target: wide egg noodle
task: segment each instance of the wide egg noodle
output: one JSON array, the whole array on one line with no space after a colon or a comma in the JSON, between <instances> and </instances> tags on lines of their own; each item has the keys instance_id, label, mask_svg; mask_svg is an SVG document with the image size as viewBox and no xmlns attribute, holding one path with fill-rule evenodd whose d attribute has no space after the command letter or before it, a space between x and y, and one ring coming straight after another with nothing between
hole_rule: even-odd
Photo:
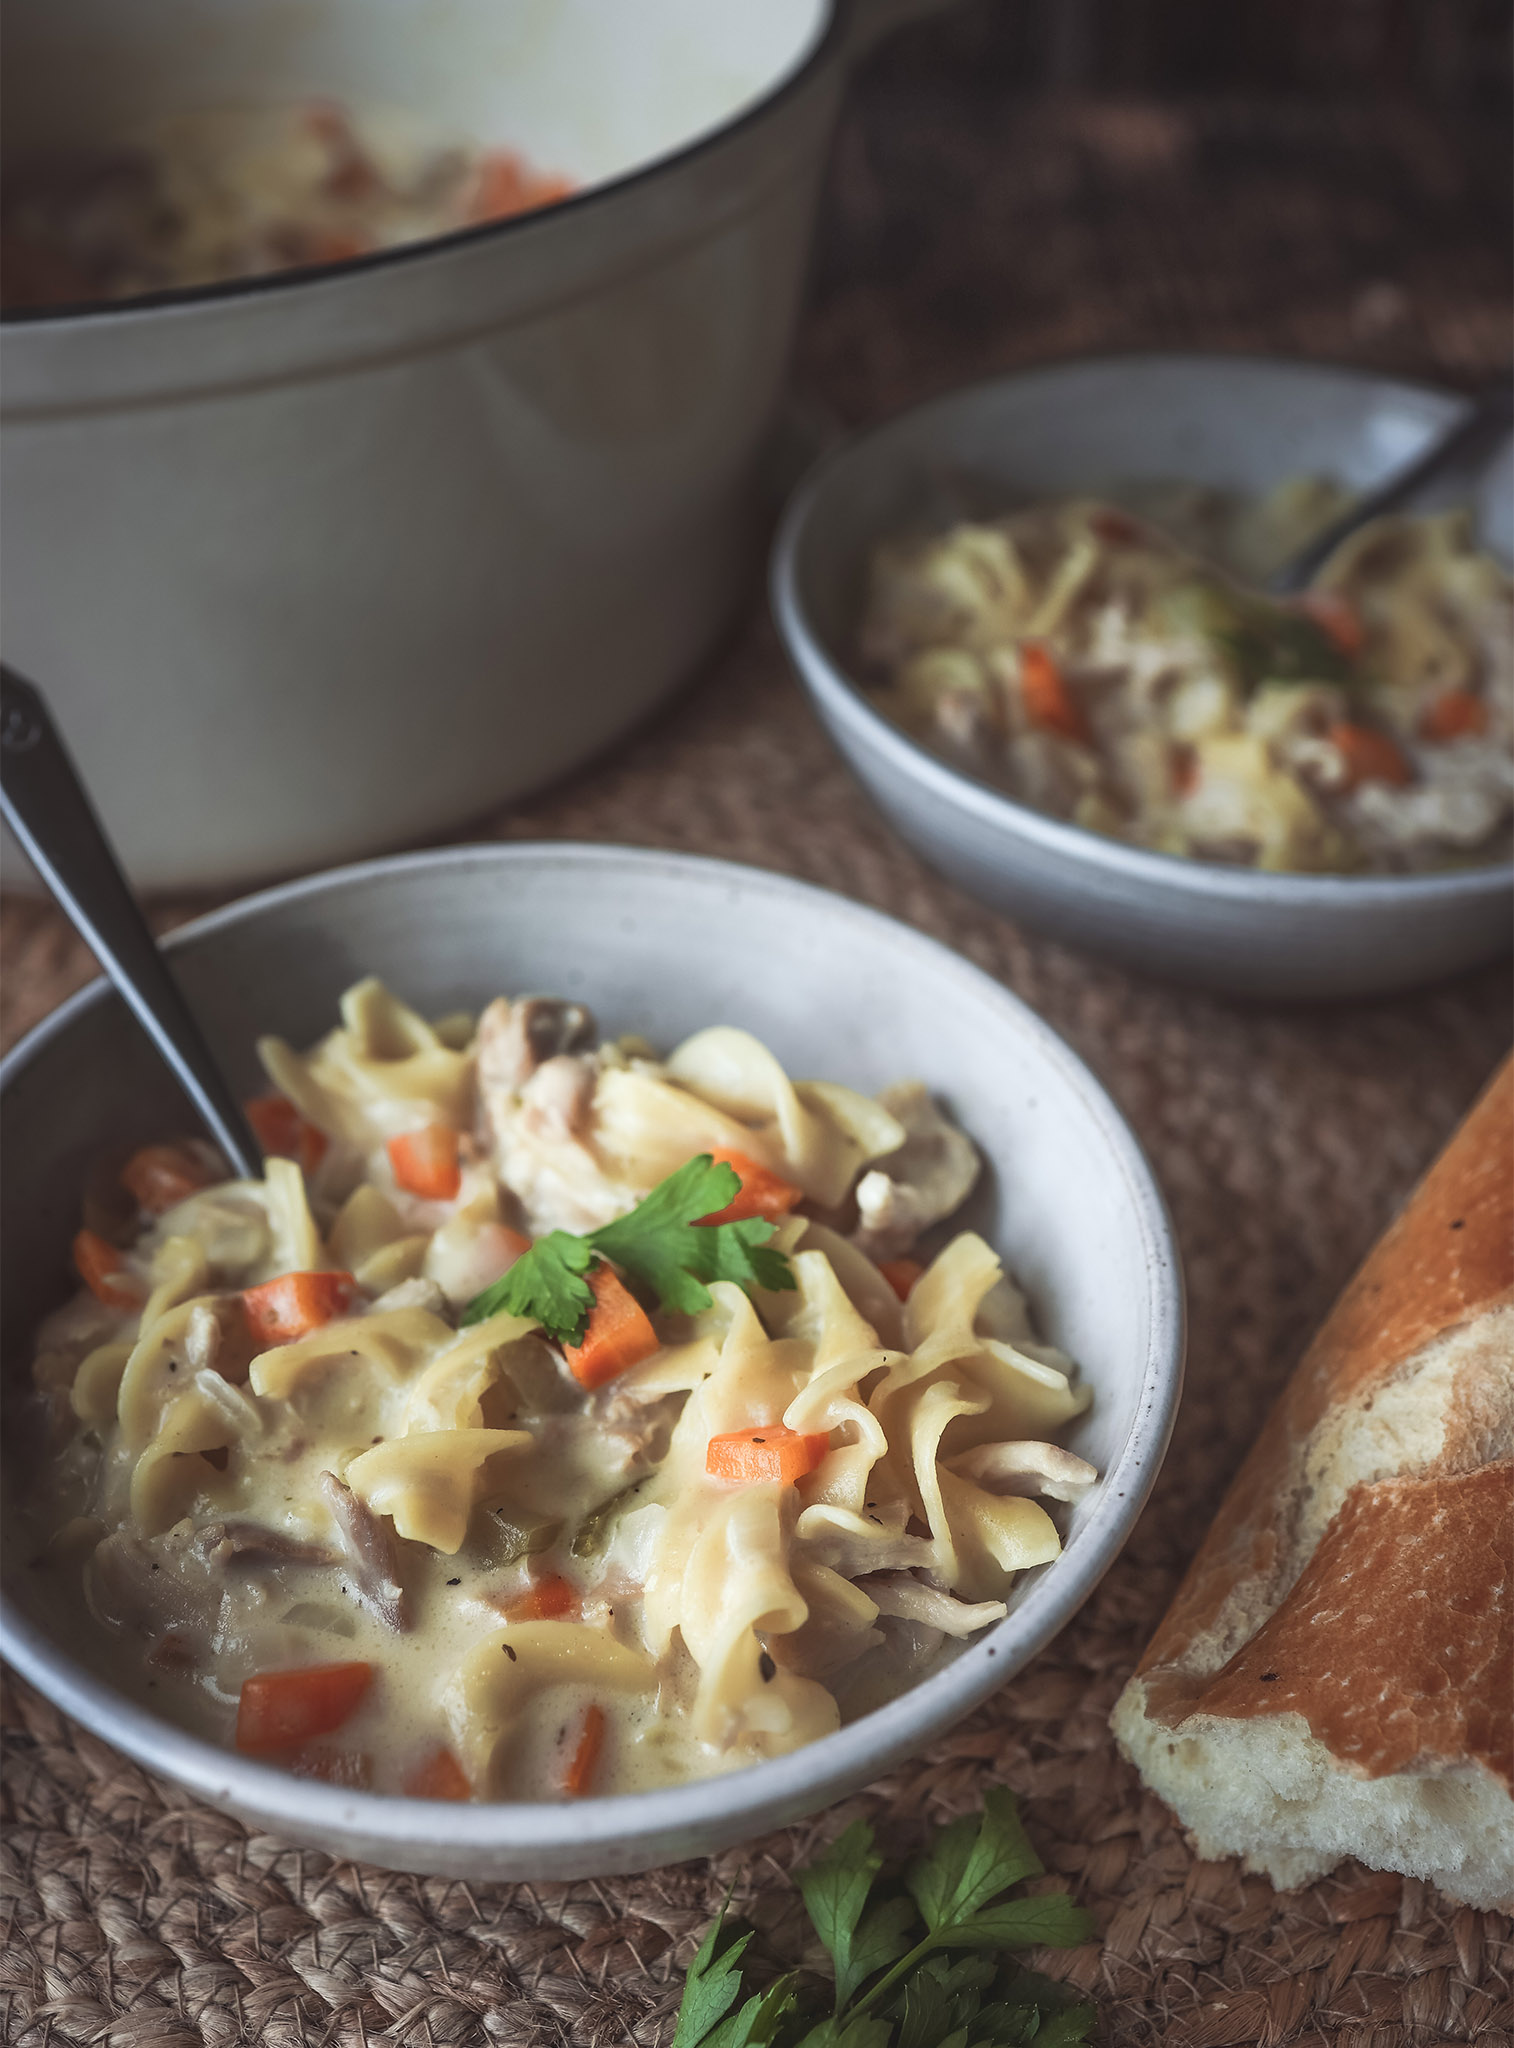
<instances>
[{"instance_id":1,"label":"wide egg noodle","mask_svg":"<svg viewBox=\"0 0 1514 2048\"><path fill-rule=\"evenodd\" d=\"M561 1687L582 1688L597 1700L654 1692L658 1680L650 1658L603 1630L562 1621L523 1622L487 1635L471 1650L445 1687L443 1702L454 1747L472 1781L487 1796L499 1797L517 1730L539 1695Z\"/></svg>"},{"instance_id":2,"label":"wide egg noodle","mask_svg":"<svg viewBox=\"0 0 1514 2048\"><path fill-rule=\"evenodd\" d=\"M306 1056L296 1052L277 1036L260 1039L258 1052L273 1083L315 1127L327 1135L368 1147L435 1119L463 1128L470 1117L473 1087L472 1060L374 978L357 983L341 1000L343 1023Z\"/></svg>"},{"instance_id":3,"label":"wide egg noodle","mask_svg":"<svg viewBox=\"0 0 1514 2048\"><path fill-rule=\"evenodd\" d=\"M421 1542L446 1555L455 1554L463 1544L474 1507L499 1493L500 1481L495 1461L501 1453L522 1449L534 1441L528 1431L466 1427L425 1432L391 1439L360 1454L345 1468L344 1482L377 1515L390 1517L399 1536Z\"/></svg>"}]
</instances>

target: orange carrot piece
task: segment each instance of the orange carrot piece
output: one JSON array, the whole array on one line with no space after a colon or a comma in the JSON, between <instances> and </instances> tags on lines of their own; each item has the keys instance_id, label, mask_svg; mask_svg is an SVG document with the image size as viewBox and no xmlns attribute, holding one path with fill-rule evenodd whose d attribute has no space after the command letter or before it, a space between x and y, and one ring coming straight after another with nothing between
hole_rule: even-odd
<instances>
[{"instance_id":1,"label":"orange carrot piece","mask_svg":"<svg viewBox=\"0 0 1514 2048\"><path fill-rule=\"evenodd\" d=\"M1365 641L1365 629L1360 614L1350 602L1335 592L1305 592L1298 600L1298 606L1327 636L1339 654L1351 661L1359 654Z\"/></svg>"},{"instance_id":2,"label":"orange carrot piece","mask_svg":"<svg viewBox=\"0 0 1514 2048\"><path fill-rule=\"evenodd\" d=\"M570 179L536 172L516 153L504 149L485 152L479 162L477 180L468 205L467 218L473 223L509 217L549 204L568 196L574 188Z\"/></svg>"},{"instance_id":3,"label":"orange carrot piece","mask_svg":"<svg viewBox=\"0 0 1514 2048\"><path fill-rule=\"evenodd\" d=\"M1418 727L1420 737L1429 743L1440 744L1465 735L1482 734L1487 729L1488 713L1484 700L1469 690L1457 689L1445 693L1433 701L1421 718Z\"/></svg>"},{"instance_id":4,"label":"orange carrot piece","mask_svg":"<svg viewBox=\"0 0 1514 2048\"><path fill-rule=\"evenodd\" d=\"M706 1473L729 1484L747 1484L775 1480L791 1485L815 1469L829 1452L830 1442L828 1432L797 1432L780 1423L714 1436L707 1445Z\"/></svg>"},{"instance_id":5,"label":"orange carrot piece","mask_svg":"<svg viewBox=\"0 0 1514 2048\"><path fill-rule=\"evenodd\" d=\"M352 1661L257 1674L246 1679L241 1687L235 1737L237 1748L246 1754L261 1755L289 1749L334 1731L349 1719L369 1689L374 1669L368 1662Z\"/></svg>"},{"instance_id":6,"label":"orange carrot piece","mask_svg":"<svg viewBox=\"0 0 1514 2048\"><path fill-rule=\"evenodd\" d=\"M1045 648L1035 643L1025 643L1020 650L1020 675L1022 700L1027 716L1034 725L1080 745L1093 746L1093 735L1085 714L1052 656Z\"/></svg>"},{"instance_id":7,"label":"orange carrot piece","mask_svg":"<svg viewBox=\"0 0 1514 2048\"><path fill-rule=\"evenodd\" d=\"M144 1146L130 1157L120 1175L122 1184L143 1209L153 1214L162 1214L209 1184L211 1180L210 1169L183 1146L165 1144Z\"/></svg>"},{"instance_id":8,"label":"orange carrot piece","mask_svg":"<svg viewBox=\"0 0 1514 2048\"><path fill-rule=\"evenodd\" d=\"M1363 782L1378 781L1401 787L1413 780L1412 768L1397 744L1390 736L1372 727L1341 721L1330 726L1329 737L1343 756L1347 773L1347 788L1353 788Z\"/></svg>"},{"instance_id":9,"label":"orange carrot piece","mask_svg":"<svg viewBox=\"0 0 1514 2048\"><path fill-rule=\"evenodd\" d=\"M910 1258L901 1258L880 1263L879 1270L901 1302L907 1299L914 1285L925 1269L920 1263Z\"/></svg>"},{"instance_id":10,"label":"orange carrot piece","mask_svg":"<svg viewBox=\"0 0 1514 2048\"><path fill-rule=\"evenodd\" d=\"M244 1111L265 1155L292 1158L307 1175L315 1170L328 1149L327 1137L304 1118L287 1098L275 1093L249 1100L243 1104Z\"/></svg>"},{"instance_id":11,"label":"orange carrot piece","mask_svg":"<svg viewBox=\"0 0 1514 2048\"><path fill-rule=\"evenodd\" d=\"M726 1207L700 1220L701 1226L714 1226L754 1218L777 1220L787 1215L802 1198L803 1190L742 1153L730 1148L716 1148L711 1155L715 1162L729 1165L737 1174L741 1184L736 1195Z\"/></svg>"},{"instance_id":12,"label":"orange carrot piece","mask_svg":"<svg viewBox=\"0 0 1514 2048\"><path fill-rule=\"evenodd\" d=\"M145 1290L141 1282L125 1269L125 1260L119 1249L95 1232L87 1228L77 1232L72 1249L75 1267L88 1289L102 1304L115 1309L139 1308L145 1299Z\"/></svg>"},{"instance_id":13,"label":"orange carrot piece","mask_svg":"<svg viewBox=\"0 0 1514 2048\"><path fill-rule=\"evenodd\" d=\"M521 1622L562 1618L569 1615L577 1616L579 1605L578 1592L571 1582L556 1574L545 1574L533 1581L522 1593L493 1602L504 1617L511 1622Z\"/></svg>"},{"instance_id":14,"label":"orange carrot piece","mask_svg":"<svg viewBox=\"0 0 1514 2048\"><path fill-rule=\"evenodd\" d=\"M601 1262L587 1277L596 1302L579 1345L564 1345L564 1355L571 1371L583 1386L591 1389L599 1387L660 1349L660 1341L647 1315L609 1266Z\"/></svg>"},{"instance_id":15,"label":"orange carrot piece","mask_svg":"<svg viewBox=\"0 0 1514 2048\"><path fill-rule=\"evenodd\" d=\"M442 1122L431 1122L419 1130L402 1134L389 1140L386 1148L396 1182L402 1190L423 1198L445 1201L455 1199L460 1189L459 1137L456 1130Z\"/></svg>"},{"instance_id":16,"label":"orange carrot piece","mask_svg":"<svg viewBox=\"0 0 1514 2048\"><path fill-rule=\"evenodd\" d=\"M291 1272L242 1292L245 1319L254 1339L268 1346L291 1341L350 1311L355 1303L358 1287L353 1275L345 1271Z\"/></svg>"},{"instance_id":17,"label":"orange carrot piece","mask_svg":"<svg viewBox=\"0 0 1514 2048\"><path fill-rule=\"evenodd\" d=\"M458 1802L471 1800L472 1792L471 1784L451 1750L443 1746L403 1780L403 1791L411 1797Z\"/></svg>"},{"instance_id":18,"label":"orange carrot piece","mask_svg":"<svg viewBox=\"0 0 1514 2048\"><path fill-rule=\"evenodd\" d=\"M596 1703L587 1708L580 1737L564 1778L564 1793L570 1797L582 1797L587 1793L598 1763L603 1745L606 1721L603 1709Z\"/></svg>"}]
</instances>

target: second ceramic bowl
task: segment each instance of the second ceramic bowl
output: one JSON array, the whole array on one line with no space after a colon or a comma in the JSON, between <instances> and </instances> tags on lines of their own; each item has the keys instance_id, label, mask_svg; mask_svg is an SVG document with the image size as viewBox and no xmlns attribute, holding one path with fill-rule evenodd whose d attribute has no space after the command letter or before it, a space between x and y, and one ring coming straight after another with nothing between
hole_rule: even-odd
<instances>
[{"instance_id":1,"label":"second ceramic bowl","mask_svg":"<svg viewBox=\"0 0 1514 2048\"><path fill-rule=\"evenodd\" d=\"M274 890L202 921L169 941L176 972L237 1085L254 1087L253 1037L266 1029L306 1043L329 1027L341 989L371 971L432 1015L477 1006L498 991L550 990L591 1004L608 1033L638 1030L667 1046L704 1023L743 1024L763 1037L793 1072L825 1074L867 1088L916 1074L944 1097L979 1145L988 1169L963 1218L1003 1251L1024 1282L1047 1335L1077 1358L1095 1399L1066 1439L1102 1476L1067 1520L1062 1558L1025 1576L1008 1616L913 1690L807 1749L730 1775L641 1794L560 1803L455 1805L355 1791L301 1779L197 1740L130 1701L65 1642L48 1573L31 1569L21 1534L5 1543L0 1646L25 1675L84 1725L146 1765L274 1835L392 1867L459 1876L549 1878L610 1874L711 1852L828 1805L918 1750L1002 1684L1068 1621L1121 1549L1158 1471L1177 1402L1184 1350L1181 1278L1166 1212L1136 1142L1106 1094L1057 1036L1002 987L940 946L867 910L787 879L717 863L617 847L512 846L465 849L371 864ZM87 1163L96 1150L183 1128L184 1108L118 999L96 982L35 1030L0 1072L5 1151L4 1310L7 1402L23 1389L36 1321L70 1292L67 1255Z\"/></svg>"},{"instance_id":2,"label":"second ceramic bowl","mask_svg":"<svg viewBox=\"0 0 1514 2048\"><path fill-rule=\"evenodd\" d=\"M1092 359L1021 373L952 394L899 417L827 458L792 500L774 549L773 606L792 661L829 733L889 820L928 861L983 901L1055 936L1138 969L1253 998L1320 1000L1377 994L1434 980L1504 955L1514 934L1514 869L1506 864L1435 874L1383 877L1268 874L1149 852L1033 810L932 755L878 713L849 677L849 647L860 615L867 561L875 542L914 527L954 476L1006 506L1129 480L1187 479L1255 495L1298 473L1326 473L1358 491L1407 462L1464 404L1451 394L1342 369L1257 359L1159 355ZM1484 540L1506 558L1512 550L1509 449L1481 482L1479 510Z\"/></svg>"}]
</instances>

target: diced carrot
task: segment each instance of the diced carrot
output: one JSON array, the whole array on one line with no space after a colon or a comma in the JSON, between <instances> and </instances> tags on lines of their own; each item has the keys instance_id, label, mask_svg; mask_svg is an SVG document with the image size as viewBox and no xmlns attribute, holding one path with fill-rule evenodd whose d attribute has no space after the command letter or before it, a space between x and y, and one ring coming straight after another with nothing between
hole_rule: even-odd
<instances>
[{"instance_id":1,"label":"diced carrot","mask_svg":"<svg viewBox=\"0 0 1514 2048\"><path fill-rule=\"evenodd\" d=\"M1140 539L1142 530L1138 522L1124 511L1109 507L1099 507L1090 517L1089 524L1096 537L1107 545L1119 547L1132 545Z\"/></svg>"},{"instance_id":2,"label":"diced carrot","mask_svg":"<svg viewBox=\"0 0 1514 2048\"><path fill-rule=\"evenodd\" d=\"M713 1226L754 1218L776 1220L786 1216L802 1198L803 1190L742 1153L730 1148L716 1148L711 1155L715 1162L728 1165L737 1173L741 1184L737 1194L726 1207L699 1220L702 1226Z\"/></svg>"},{"instance_id":3,"label":"diced carrot","mask_svg":"<svg viewBox=\"0 0 1514 2048\"><path fill-rule=\"evenodd\" d=\"M901 1258L880 1263L879 1270L901 1301L906 1300L924 1269L920 1263L910 1258Z\"/></svg>"},{"instance_id":4,"label":"diced carrot","mask_svg":"<svg viewBox=\"0 0 1514 2048\"><path fill-rule=\"evenodd\" d=\"M242 1292L245 1319L254 1339L268 1345L289 1342L350 1311L357 1297L357 1284L352 1274L343 1271L291 1272Z\"/></svg>"},{"instance_id":5,"label":"diced carrot","mask_svg":"<svg viewBox=\"0 0 1514 2048\"><path fill-rule=\"evenodd\" d=\"M290 1749L333 1731L348 1720L368 1691L374 1671L368 1662L352 1661L257 1674L246 1679L241 1688L236 1728L236 1747L245 1753L259 1755Z\"/></svg>"},{"instance_id":6,"label":"diced carrot","mask_svg":"<svg viewBox=\"0 0 1514 2048\"><path fill-rule=\"evenodd\" d=\"M126 1270L124 1257L120 1250L94 1231L86 1228L76 1234L72 1249L76 1269L89 1290L102 1304L115 1309L140 1308L145 1299L145 1288L138 1278Z\"/></svg>"},{"instance_id":7,"label":"diced carrot","mask_svg":"<svg viewBox=\"0 0 1514 2048\"><path fill-rule=\"evenodd\" d=\"M432 1122L420 1129L391 1138L386 1148L396 1182L402 1190L423 1198L445 1201L455 1199L460 1187L459 1138L456 1130L442 1122Z\"/></svg>"},{"instance_id":8,"label":"diced carrot","mask_svg":"<svg viewBox=\"0 0 1514 2048\"><path fill-rule=\"evenodd\" d=\"M144 1210L154 1214L162 1214L209 1184L212 1175L207 1165L184 1147L165 1144L141 1147L127 1162L120 1175L122 1184Z\"/></svg>"},{"instance_id":9,"label":"diced carrot","mask_svg":"<svg viewBox=\"0 0 1514 2048\"><path fill-rule=\"evenodd\" d=\"M517 1622L557 1619L572 1614L576 1616L579 1605L579 1594L570 1581L556 1574L546 1574L536 1579L521 1593L491 1602L508 1621Z\"/></svg>"},{"instance_id":10,"label":"diced carrot","mask_svg":"<svg viewBox=\"0 0 1514 2048\"><path fill-rule=\"evenodd\" d=\"M1487 706L1483 699L1469 690L1459 689L1444 693L1431 704L1421 718L1418 729L1421 738L1431 743L1444 743L1461 736L1482 734L1486 729L1488 721Z\"/></svg>"},{"instance_id":11,"label":"diced carrot","mask_svg":"<svg viewBox=\"0 0 1514 2048\"><path fill-rule=\"evenodd\" d=\"M506 149L486 152L480 159L476 184L468 206L468 220L475 223L511 216L555 202L571 194L572 182L562 177L535 172L518 155Z\"/></svg>"},{"instance_id":12,"label":"diced carrot","mask_svg":"<svg viewBox=\"0 0 1514 2048\"><path fill-rule=\"evenodd\" d=\"M570 1797L582 1797L587 1793L596 1770L603 1745L606 1721L603 1709L598 1704L590 1704L586 1711L581 1732L564 1780L564 1793Z\"/></svg>"},{"instance_id":13,"label":"diced carrot","mask_svg":"<svg viewBox=\"0 0 1514 2048\"><path fill-rule=\"evenodd\" d=\"M1197 749L1185 742L1175 742L1170 751L1170 769L1174 794L1187 797L1197 785L1199 773Z\"/></svg>"},{"instance_id":14,"label":"diced carrot","mask_svg":"<svg viewBox=\"0 0 1514 2048\"><path fill-rule=\"evenodd\" d=\"M1020 650L1020 675L1022 700L1027 716L1034 725L1080 745L1092 746L1093 736L1086 716L1051 654L1037 643L1025 643Z\"/></svg>"},{"instance_id":15,"label":"diced carrot","mask_svg":"<svg viewBox=\"0 0 1514 2048\"><path fill-rule=\"evenodd\" d=\"M307 1175L316 1169L328 1148L327 1136L303 1117L291 1102L280 1094L270 1094L244 1102L244 1112L265 1155L292 1158Z\"/></svg>"},{"instance_id":16,"label":"diced carrot","mask_svg":"<svg viewBox=\"0 0 1514 2048\"><path fill-rule=\"evenodd\" d=\"M583 1386L591 1389L599 1387L660 1349L660 1341L647 1315L608 1264L600 1263L587 1277L596 1302L579 1345L564 1345L564 1355L571 1371Z\"/></svg>"},{"instance_id":17,"label":"diced carrot","mask_svg":"<svg viewBox=\"0 0 1514 2048\"><path fill-rule=\"evenodd\" d=\"M775 1480L788 1484L795 1483L817 1467L830 1450L830 1440L827 1432L797 1432L780 1423L715 1436L708 1441L706 1473L729 1484L746 1484Z\"/></svg>"},{"instance_id":18,"label":"diced carrot","mask_svg":"<svg viewBox=\"0 0 1514 2048\"><path fill-rule=\"evenodd\" d=\"M472 1790L470 1782L450 1749L442 1747L403 1780L403 1790L409 1796L428 1799L460 1802L471 1799Z\"/></svg>"},{"instance_id":19,"label":"diced carrot","mask_svg":"<svg viewBox=\"0 0 1514 2048\"><path fill-rule=\"evenodd\" d=\"M321 1746L301 1750L289 1760L289 1768L294 1776L333 1784L350 1789L368 1789L372 1779L372 1758L366 1753Z\"/></svg>"},{"instance_id":20,"label":"diced carrot","mask_svg":"<svg viewBox=\"0 0 1514 2048\"><path fill-rule=\"evenodd\" d=\"M373 252L374 244L369 238L333 230L320 230L308 236L301 254L301 261L310 264L331 264L348 261ZM328 180L327 189L337 196L356 197L376 186L370 166L357 159L351 164L343 167Z\"/></svg>"},{"instance_id":21,"label":"diced carrot","mask_svg":"<svg viewBox=\"0 0 1514 2048\"><path fill-rule=\"evenodd\" d=\"M1354 787L1363 782L1377 781L1404 787L1414 778L1412 768L1399 747L1391 737L1375 728L1342 721L1330 726L1328 737L1342 755L1347 773L1347 787Z\"/></svg>"},{"instance_id":22,"label":"diced carrot","mask_svg":"<svg viewBox=\"0 0 1514 2048\"><path fill-rule=\"evenodd\" d=\"M1327 636L1340 654L1349 660L1355 658L1361 651L1365 638L1365 629L1360 614L1350 602L1335 592L1305 592L1297 601L1299 607Z\"/></svg>"}]
</instances>

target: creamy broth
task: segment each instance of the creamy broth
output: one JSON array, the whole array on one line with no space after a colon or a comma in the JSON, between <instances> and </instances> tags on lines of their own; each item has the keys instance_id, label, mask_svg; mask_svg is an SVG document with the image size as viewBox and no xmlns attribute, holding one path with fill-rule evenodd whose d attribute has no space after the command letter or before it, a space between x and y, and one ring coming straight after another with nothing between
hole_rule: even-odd
<instances>
[{"instance_id":1,"label":"creamy broth","mask_svg":"<svg viewBox=\"0 0 1514 2048\"><path fill-rule=\"evenodd\" d=\"M836 1083L793 1082L759 1041L727 1026L696 1033L663 1061L637 1039L602 1044L579 1006L530 996L432 1025L370 981L343 999L341 1024L308 1054L271 1039L259 1048L277 1092L252 1107L269 1160L263 1181L235 1183L203 1145L148 1146L89 1198L75 1256L86 1287L40 1331L33 1374L47 1446L31 1505L38 1555L77 1631L125 1689L207 1738L310 1776L424 1797L527 1799L624 1792L722 1772L797 1748L893 1695L1003 1613L1017 1573L1059 1554L1053 1509L1083 1493L1097 1475L1051 1439L1088 1404L1070 1360L1037 1339L1022 1296L982 1238L961 1231L928 1256L978 1176L976 1150L918 1083L867 1096ZM583 1309L563 1309L549 1287L570 1287L581 1257Z\"/></svg>"}]
</instances>

